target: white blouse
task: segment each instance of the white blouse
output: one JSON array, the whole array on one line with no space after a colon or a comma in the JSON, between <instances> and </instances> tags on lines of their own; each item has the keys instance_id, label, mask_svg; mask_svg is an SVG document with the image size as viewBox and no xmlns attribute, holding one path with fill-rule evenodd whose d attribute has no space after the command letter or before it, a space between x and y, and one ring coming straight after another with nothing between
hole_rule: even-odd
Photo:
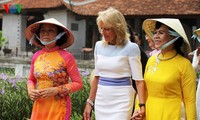
<instances>
[{"instance_id":1,"label":"white blouse","mask_svg":"<svg viewBox=\"0 0 200 120\"><path fill-rule=\"evenodd\" d=\"M140 52L138 45L129 41L127 43L125 46L121 47L113 45L103 45L103 43L102 41L98 41L96 44L94 52L95 62L95 76L98 76L112 78L117 78L128 77L132 76L132 79L137 80L143 80L142 70L142 66L140 60L141 59Z\"/></svg>"}]
</instances>

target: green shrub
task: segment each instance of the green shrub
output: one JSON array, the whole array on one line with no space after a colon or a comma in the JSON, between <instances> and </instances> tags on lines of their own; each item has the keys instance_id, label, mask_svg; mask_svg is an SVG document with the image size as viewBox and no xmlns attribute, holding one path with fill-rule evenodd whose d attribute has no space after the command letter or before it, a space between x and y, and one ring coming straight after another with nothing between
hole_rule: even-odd
<instances>
[{"instance_id":1,"label":"green shrub","mask_svg":"<svg viewBox=\"0 0 200 120\"><path fill-rule=\"evenodd\" d=\"M6 42L6 40L4 36L3 38L2 31L0 31L0 32L0 49Z\"/></svg>"},{"instance_id":2,"label":"green shrub","mask_svg":"<svg viewBox=\"0 0 200 120\"><path fill-rule=\"evenodd\" d=\"M14 75L15 71L15 68L12 68L0 67L0 73L2 73L8 76L14 76L15 74ZM1 77L0 76L0 78L1 78Z\"/></svg>"},{"instance_id":3,"label":"green shrub","mask_svg":"<svg viewBox=\"0 0 200 120\"><path fill-rule=\"evenodd\" d=\"M91 71L87 69L85 71L81 72L82 80L83 80L83 84L84 84L82 89L79 91L75 93L71 94L72 106L72 115L71 120L82 120L82 116L84 111L84 106L85 108L86 101L89 95L90 89L89 78ZM94 113L93 114L93 119L91 120L94 120Z\"/></svg>"},{"instance_id":4,"label":"green shrub","mask_svg":"<svg viewBox=\"0 0 200 120\"><path fill-rule=\"evenodd\" d=\"M0 118L3 120L25 120L25 119L30 117L31 109L32 105L32 101L28 98L26 87L26 79L20 78L16 78L8 77L6 74L2 73L1 72L0 83L0 91L1 89L0 98Z\"/></svg>"}]
</instances>

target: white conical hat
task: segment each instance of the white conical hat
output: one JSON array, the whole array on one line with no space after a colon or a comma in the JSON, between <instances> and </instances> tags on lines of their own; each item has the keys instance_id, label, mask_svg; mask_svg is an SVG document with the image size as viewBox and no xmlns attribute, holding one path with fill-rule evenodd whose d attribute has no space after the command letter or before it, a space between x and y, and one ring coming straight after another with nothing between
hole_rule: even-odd
<instances>
[{"instance_id":1,"label":"white conical hat","mask_svg":"<svg viewBox=\"0 0 200 120\"><path fill-rule=\"evenodd\" d=\"M194 34L196 34L199 38L200 36L200 28L196 30L195 29Z\"/></svg>"},{"instance_id":2,"label":"white conical hat","mask_svg":"<svg viewBox=\"0 0 200 120\"><path fill-rule=\"evenodd\" d=\"M66 43L59 47L64 48L66 48L72 45L74 41L74 37L71 31L65 26L55 19L53 18L48 18L50 19L46 19L32 24L27 27L24 32L25 32L25 34L26 38L29 42L30 40L35 33L36 35L37 30L38 31L40 24L48 23L49 24L53 24L61 27L66 33L67 34ZM41 47L41 45L39 45L34 39L33 44L36 46Z\"/></svg>"},{"instance_id":3,"label":"white conical hat","mask_svg":"<svg viewBox=\"0 0 200 120\"><path fill-rule=\"evenodd\" d=\"M153 38L152 34L155 30L155 26L157 21L164 24L169 27L175 31L183 38L184 42L184 43L181 49L184 53L185 51L187 55L191 50L190 44L187 37L184 29L180 21L178 20L180 19L170 18L158 18L156 19L146 19L143 23L142 27L146 34L152 38Z\"/></svg>"},{"instance_id":4,"label":"white conical hat","mask_svg":"<svg viewBox=\"0 0 200 120\"><path fill-rule=\"evenodd\" d=\"M194 39L198 40L199 44L200 42L200 28L193 31L193 36L190 38L194 38L192 39L196 40Z\"/></svg>"}]
</instances>

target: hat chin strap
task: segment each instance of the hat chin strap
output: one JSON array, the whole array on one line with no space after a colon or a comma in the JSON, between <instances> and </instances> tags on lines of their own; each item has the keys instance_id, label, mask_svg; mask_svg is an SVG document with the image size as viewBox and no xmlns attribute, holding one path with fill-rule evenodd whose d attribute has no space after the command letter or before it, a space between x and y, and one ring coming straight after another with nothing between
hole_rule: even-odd
<instances>
[{"instance_id":1,"label":"hat chin strap","mask_svg":"<svg viewBox=\"0 0 200 120\"><path fill-rule=\"evenodd\" d=\"M56 38L51 41L47 42L41 40L38 36L39 35L34 34L31 38L29 42L29 44L33 45L32 44L35 37L39 40L40 40L40 41L43 45L47 45L52 43L56 41L62 37L66 32L61 32L63 33L60 33L55 37Z\"/></svg>"},{"instance_id":2,"label":"hat chin strap","mask_svg":"<svg viewBox=\"0 0 200 120\"><path fill-rule=\"evenodd\" d=\"M163 50L164 49L176 41L180 36L176 31L168 30L169 34L172 36L177 37L172 40L161 46L159 49Z\"/></svg>"},{"instance_id":3,"label":"hat chin strap","mask_svg":"<svg viewBox=\"0 0 200 120\"><path fill-rule=\"evenodd\" d=\"M162 50L166 48L177 40L179 37L177 37L172 40L163 45L158 49L161 49Z\"/></svg>"}]
</instances>

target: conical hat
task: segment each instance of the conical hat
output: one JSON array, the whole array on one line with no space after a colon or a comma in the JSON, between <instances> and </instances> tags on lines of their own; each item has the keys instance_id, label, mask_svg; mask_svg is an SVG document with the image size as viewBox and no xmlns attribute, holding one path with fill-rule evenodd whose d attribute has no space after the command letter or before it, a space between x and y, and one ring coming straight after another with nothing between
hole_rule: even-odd
<instances>
[{"instance_id":1,"label":"conical hat","mask_svg":"<svg viewBox=\"0 0 200 120\"><path fill-rule=\"evenodd\" d=\"M196 30L192 33L196 34L196 36L200 38L200 28Z\"/></svg>"},{"instance_id":2,"label":"conical hat","mask_svg":"<svg viewBox=\"0 0 200 120\"><path fill-rule=\"evenodd\" d=\"M190 44L187 37L184 29L180 21L178 20L180 19L170 18L159 18L157 19L146 19L143 23L142 27L146 34L152 38L153 38L152 34L155 30L155 26L157 21L164 24L169 27L175 31L183 38L184 42L184 43L181 49L184 53L185 51L187 55L191 50Z\"/></svg>"},{"instance_id":3,"label":"conical hat","mask_svg":"<svg viewBox=\"0 0 200 120\"><path fill-rule=\"evenodd\" d=\"M38 31L40 24L48 23L49 24L53 24L58 26L62 28L64 28L62 29L66 32L67 36L66 43L59 47L64 48L66 48L72 45L74 41L74 37L71 31L66 27L58 21L57 20L53 18L48 18L50 19L46 19L32 24L27 27L24 32L25 32L25 35L27 40L30 41L30 40L35 33L36 35L37 30ZM42 47L43 46L39 45L34 39L33 44L38 47Z\"/></svg>"}]
</instances>

